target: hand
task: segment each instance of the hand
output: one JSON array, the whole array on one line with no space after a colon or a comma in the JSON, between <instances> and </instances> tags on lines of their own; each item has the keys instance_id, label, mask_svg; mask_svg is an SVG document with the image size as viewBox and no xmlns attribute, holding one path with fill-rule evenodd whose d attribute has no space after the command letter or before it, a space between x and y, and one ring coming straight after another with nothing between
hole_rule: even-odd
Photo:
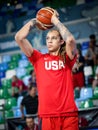
<instances>
[{"instance_id":1,"label":"hand","mask_svg":"<svg viewBox=\"0 0 98 130\"><path fill-rule=\"evenodd\" d=\"M51 10L49 11L54 12L51 19L51 23L53 23L54 24L57 19L58 21L59 17L59 13L54 9L49 7L45 7L45 8Z\"/></svg>"},{"instance_id":2,"label":"hand","mask_svg":"<svg viewBox=\"0 0 98 130\"><path fill-rule=\"evenodd\" d=\"M36 18L32 18L34 19L31 19L31 21L33 25L31 26L36 25Z\"/></svg>"},{"instance_id":3,"label":"hand","mask_svg":"<svg viewBox=\"0 0 98 130\"><path fill-rule=\"evenodd\" d=\"M44 24L37 20L36 21L36 27L37 27L42 30L47 30L48 28L44 26Z\"/></svg>"},{"instance_id":4,"label":"hand","mask_svg":"<svg viewBox=\"0 0 98 130\"><path fill-rule=\"evenodd\" d=\"M55 9L48 7L44 7L51 10L52 10L57 17L59 18L59 14Z\"/></svg>"},{"instance_id":5,"label":"hand","mask_svg":"<svg viewBox=\"0 0 98 130\"><path fill-rule=\"evenodd\" d=\"M73 73L77 72L77 70L78 69L74 68L72 70Z\"/></svg>"},{"instance_id":6,"label":"hand","mask_svg":"<svg viewBox=\"0 0 98 130\"><path fill-rule=\"evenodd\" d=\"M53 9L54 11L53 15L52 16L51 21L54 25L55 22L58 22L59 18L59 15L57 11Z\"/></svg>"}]
</instances>

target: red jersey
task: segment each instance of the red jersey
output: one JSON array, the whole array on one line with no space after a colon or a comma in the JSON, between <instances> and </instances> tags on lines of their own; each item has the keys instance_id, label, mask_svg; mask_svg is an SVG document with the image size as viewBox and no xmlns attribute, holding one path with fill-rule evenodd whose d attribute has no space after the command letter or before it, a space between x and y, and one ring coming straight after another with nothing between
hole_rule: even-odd
<instances>
[{"instance_id":1,"label":"red jersey","mask_svg":"<svg viewBox=\"0 0 98 130\"><path fill-rule=\"evenodd\" d=\"M23 91L29 89L27 87L22 80L18 79L18 81L14 82L12 82L12 87L17 87L19 90L20 86L23 86Z\"/></svg>"},{"instance_id":2,"label":"red jersey","mask_svg":"<svg viewBox=\"0 0 98 130\"><path fill-rule=\"evenodd\" d=\"M39 101L39 105L38 112L40 117L65 116L70 115L71 117L73 112L74 113L78 111L74 100L73 86L72 77L72 68L76 60L76 58L75 58L72 60L71 61L67 55L65 55L66 59L65 60L65 65L64 63L59 56L55 56L48 54L43 54L39 52L36 50L35 49L31 57L29 57L29 59L33 66L36 74L38 91Z\"/></svg>"}]
</instances>

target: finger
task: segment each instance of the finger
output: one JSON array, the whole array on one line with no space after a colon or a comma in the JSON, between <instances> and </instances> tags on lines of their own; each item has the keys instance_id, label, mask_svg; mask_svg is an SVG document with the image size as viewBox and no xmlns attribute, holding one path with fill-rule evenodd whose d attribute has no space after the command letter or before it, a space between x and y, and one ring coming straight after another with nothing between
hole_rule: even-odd
<instances>
[{"instance_id":1,"label":"finger","mask_svg":"<svg viewBox=\"0 0 98 130\"><path fill-rule=\"evenodd\" d=\"M57 10L54 9L49 7L45 7L45 8L53 10L58 16L59 14L57 11Z\"/></svg>"},{"instance_id":2,"label":"finger","mask_svg":"<svg viewBox=\"0 0 98 130\"><path fill-rule=\"evenodd\" d=\"M44 7L51 10L55 10L53 8L49 7Z\"/></svg>"},{"instance_id":3,"label":"finger","mask_svg":"<svg viewBox=\"0 0 98 130\"><path fill-rule=\"evenodd\" d=\"M54 10L54 13L58 18L59 14L57 11L58 10Z\"/></svg>"},{"instance_id":4,"label":"finger","mask_svg":"<svg viewBox=\"0 0 98 130\"><path fill-rule=\"evenodd\" d=\"M34 20L36 20L36 18L31 19Z\"/></svg>"},{"instance_id":5,"label":"finger","mask_svg":"<svg viewBox=\"0 0 98 130\"><path fill-rule=\"evenodd\" d=\"M36 25L39 29L39 27L42 28L44 29L42 30L46 30L49 29L45 26L44 25L44 24L37 20L36 22L37 24Z\"/></svg>"},{"instance_id":6,"label":"finger","mask_svg":"<svg viewBox=\"0 0 98 130\"><path fill-rule=\"evenodd\" d=\"M36 20L36 24L37 23L41 25L43 24L38 20Z\"/></svg>"}]
</instances>

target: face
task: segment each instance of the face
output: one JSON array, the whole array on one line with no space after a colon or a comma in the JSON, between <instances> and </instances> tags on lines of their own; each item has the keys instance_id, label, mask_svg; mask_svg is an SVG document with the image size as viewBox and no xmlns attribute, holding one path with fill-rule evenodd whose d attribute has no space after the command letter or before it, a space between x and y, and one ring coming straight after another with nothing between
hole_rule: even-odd
<instances>
[{"instance_id":1,"label":"face","mask_svg":"<svg viewBox=\"0 0 98 130\"><path fill-rule=\"evenodd\" d=\"M35 75L35 71L32 72L32 77L33 77L37 76Z\"/></svg>"},{"instance_id":2,"label":"face","mask_svg":"<svg viewBox=\"0 0 98 130\"><path fill-rule=\"evenodd\" d=\"M16 82L17 81L17 77L15 76L13 76L12 79L13 82Z\"/></svg>"},{"instance_id":3,"label":"face","mask_svg":"<svg viewBox=\"0 0 98 130\"><path fill-rule=\"evenodd\" d=\"M91 48L95 47L94 46L94 45L91 41L89 44L90 49Z\"/></svg>"},{"instance_id":4,"label":"face","mask_svg":"<svg viewBox=\"0 0 98 130\"><path fill-rule=\"evenodd\" d=\"M59 32L55 31L57 30L51 30L53 31L49 31L46 37L46 42L49 52L57 52L60 48L61 44L63 44L63 43L60 37Z\"/></svg>"},{"instance_id":5,"label":"face","mask_svg":"<svg viewBox=\"0 0 98 130\"><path fill-rule=\"evenodd\" d=\"M32 87L31 91L30 89L30 94L31 96L35 96L37 91L36 88L37 87Z\"/></svg>"},{"instance_id":6,"label":"face","mask_svg":"<svg viewBox=\"0 0 98 130\"><path fill-rule=\"evenodd\" d=\"M34 128L34 120L31 118L27 118L26 121L27 126L30 128Z\"/></svg>"},{"instance_id":7,"label":"face","mask_svg":"<svg viewBox=\"0 0 98 130\"><path fill-rule=\"evenodd\" d=\"M32 73L32 80L35 81L36 79L36 75L34 71Z\"/></svg>"},{"instance_id":8,"label":"face","mask_svg":"<svg viewBox=\"0 0 98 130\"><path fill-rule=\"evenodd\" d=\"M96 41L97 40L93 38L89 40L91 41L89 42L95 43Z\"/></svg>"}]
</instances>

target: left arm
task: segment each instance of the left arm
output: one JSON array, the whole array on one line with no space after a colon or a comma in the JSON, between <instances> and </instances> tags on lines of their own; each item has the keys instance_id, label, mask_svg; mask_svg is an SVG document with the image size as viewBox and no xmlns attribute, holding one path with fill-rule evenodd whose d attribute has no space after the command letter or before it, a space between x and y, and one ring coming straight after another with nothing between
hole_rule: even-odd
<instances>
[{"instance_id":1,"label":"left arm","mask_svg":"<svg viewBox=\"0 0 98 130\"><path fill-rule=\"evenodd\" d=\"M66 52L70 59L72 60L76 54L76 42L73 35L71 33L67 28L67 27L64 26L63 23L61 23L57 16L57 14L54 10L54 13L52 17L51 22L58 28L63 39L66 43Z\"/></svg>"}]
</instances>

